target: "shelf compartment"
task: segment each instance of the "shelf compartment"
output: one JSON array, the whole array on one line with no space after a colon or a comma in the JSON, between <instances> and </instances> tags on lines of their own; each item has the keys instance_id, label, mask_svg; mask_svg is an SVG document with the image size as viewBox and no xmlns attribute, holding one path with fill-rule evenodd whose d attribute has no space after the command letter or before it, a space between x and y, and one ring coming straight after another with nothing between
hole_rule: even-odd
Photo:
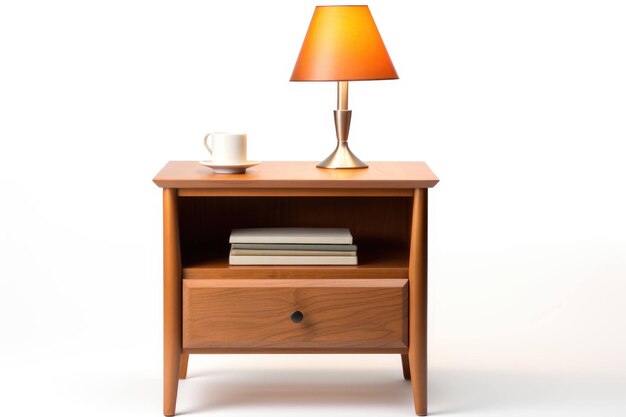
<instances>
[{"instance_id":1,"label":"shelf compartment","mask_svg":"<svg viewBox=\"0 0 626 417\"><path fill-rule=\"evenodd\" d=\"M412 198L408 197L178 197L181 253L184 278L407 278ZM253 228L256 227L349 227L358 248L357 254L360 265L352 266L293 265L283 266L232 266L228 264L229 238L232 228Z\"/></svg>"}]
</instances>

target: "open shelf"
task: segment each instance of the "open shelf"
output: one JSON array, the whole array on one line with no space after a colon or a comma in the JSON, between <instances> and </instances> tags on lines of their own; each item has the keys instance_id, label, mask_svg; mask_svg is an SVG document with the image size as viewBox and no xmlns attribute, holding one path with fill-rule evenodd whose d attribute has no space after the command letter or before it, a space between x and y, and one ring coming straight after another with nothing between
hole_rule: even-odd
<instances>
[{"instance_id":1,"label":"open shelf","mask_svg":"<svg viewBox=\"0 0 626 417\"><path fill-rule=\"evenodd\" d=\"M181 253L184 278L200 279L205 278L408 278L408 259L412 202L411 197L207 197L179 197L178 201ZM266 265L228 265L229 235L233 228L253 228L254 227L348 227L357 246L358 266L310 265L286 265L282 266Z\"/></svg>"}]
</instances>

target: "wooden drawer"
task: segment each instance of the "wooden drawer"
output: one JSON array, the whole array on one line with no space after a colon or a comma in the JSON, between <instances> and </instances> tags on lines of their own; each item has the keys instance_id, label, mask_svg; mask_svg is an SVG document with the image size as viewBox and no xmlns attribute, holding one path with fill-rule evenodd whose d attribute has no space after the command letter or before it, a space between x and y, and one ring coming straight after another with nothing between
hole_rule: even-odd
<instances>
[{"instance_id":1,"label":"wooden drawer","mask_svg":"<svg viewBox=\"0 0 626 417\"><path fill-rule=\"evenodd\" d=\"M307 349L311 348L402 349L408 347L408 283L405 279L184 279L183 284L183 347L188 349L273 348ZM298 310L303 314L302 322L294 323L291 318L292 312Z\"/></svg>"}]
</instances>

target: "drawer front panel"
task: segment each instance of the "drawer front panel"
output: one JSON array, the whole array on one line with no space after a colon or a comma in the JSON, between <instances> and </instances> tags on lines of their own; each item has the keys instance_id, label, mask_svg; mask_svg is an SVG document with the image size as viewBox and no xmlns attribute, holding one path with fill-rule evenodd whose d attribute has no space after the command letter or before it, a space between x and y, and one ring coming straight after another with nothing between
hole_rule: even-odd
<instances>
[{"instance_id":1,"label":"drawer front panel","mask_svg":"<svg viewBox=\"0 0 626 417\"><path fill-rule=\"evenodd\" d=\"M406 348L408 344L408 281L404 279L212 279L194 280L186 278L183 282L183 348ZM302 313L301 321L296 324L300 314L294 312Z\"/></svg>"}]
</instances>

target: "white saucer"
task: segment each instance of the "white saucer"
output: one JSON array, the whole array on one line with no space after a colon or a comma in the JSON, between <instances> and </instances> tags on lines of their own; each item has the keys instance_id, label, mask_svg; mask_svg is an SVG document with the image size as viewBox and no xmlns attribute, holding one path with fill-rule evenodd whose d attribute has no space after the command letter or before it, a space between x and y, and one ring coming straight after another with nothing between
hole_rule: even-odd
<instances>
[{"instance_id":1,"label":"white saucer","mask_svg":"<svg viewBox=\"0 0 626 417\"><path fill-rule=\"evenodd\" d=\"M261 161L247 161L242 163L234 164L213 163L212 161L199 161L199 163L205 166L212 168L216 174L236 174L245 173L246 169L261 163Z\"/></svg>"}]
</instances>

